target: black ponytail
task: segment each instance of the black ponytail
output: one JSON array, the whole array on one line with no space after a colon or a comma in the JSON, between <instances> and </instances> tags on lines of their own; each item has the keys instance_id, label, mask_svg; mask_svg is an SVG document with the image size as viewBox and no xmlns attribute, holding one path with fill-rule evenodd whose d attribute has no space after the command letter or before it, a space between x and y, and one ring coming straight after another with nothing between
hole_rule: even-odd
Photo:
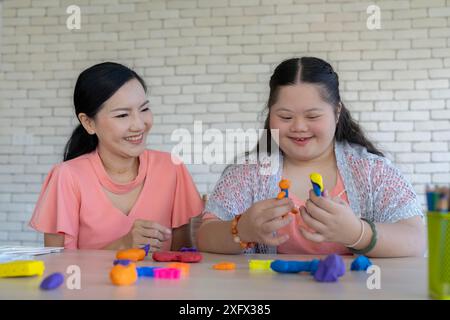
<instances>
[{"instance_id":1,"label":"black ponytail","mask_svg":"<svg viewBox=\"0 0 450 320\"><path fill-rule=\"evenodd\" d=\"M341 110L336 129L335 136L336 141L345 141L363 146L366 148L368 152L384 157L384 155L381 151L377 149L371 141L367 139L360 126L355 122L347 108L341 102Z\"/></svg>"},{"instance_id":2,"label":"black ponytail","mask_svg":"<svg viewBox=\"0 0 450 320\"><path fill-rule=\"evenodd\" d=\"M79 76L76 83L74 93L74 99L75 113L77 117L81 113L86 114L89 118L94 119L97 114L101 109L104 102L108 100L117 90L130 80L137 79L141 84L146 92L148 90L143 79L132 70L125 66L117 63L109 62L105 62L93 66L83 71ZM95 150L98 144L98 139L96 135L90 135L80 123L73 132L64 149L63 161L67 161Z\"/></svg>"},{"instance_id":3,"label":"black ponytail","mask_svg":"<svg viewBox=\"0 0 450 320\"><path fill-rule=\"evenodd\" d=\"M64 161L70 160L84 154L89 153L95 150L98 144L98 139L96 135L90 135L84 128L80 123L74 130L65 147L64 152Z\"/></svg>"}]
</instances>

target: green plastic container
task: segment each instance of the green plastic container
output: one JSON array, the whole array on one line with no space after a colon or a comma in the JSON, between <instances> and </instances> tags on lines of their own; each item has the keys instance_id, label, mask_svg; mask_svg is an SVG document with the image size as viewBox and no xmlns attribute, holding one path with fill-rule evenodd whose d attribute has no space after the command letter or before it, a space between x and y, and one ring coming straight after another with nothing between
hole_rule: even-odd
<instances>
[{"instance_id":1,"label":"green plastic container","mask_svg":"<svg viewBox=\"0 0 450 320\"><path fill-rule=\"evenodd\" d=\"M428 239L428 257L429 255L428 266L429 294L433 299L450 300L450 213L428 212L427 215Z\"/></svg>"}]
</instances>

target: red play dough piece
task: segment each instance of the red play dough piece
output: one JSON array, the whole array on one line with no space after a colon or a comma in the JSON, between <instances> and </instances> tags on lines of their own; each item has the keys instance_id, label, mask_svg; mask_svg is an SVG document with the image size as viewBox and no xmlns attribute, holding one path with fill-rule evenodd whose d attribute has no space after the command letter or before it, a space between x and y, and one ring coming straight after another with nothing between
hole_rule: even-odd
<instances>
[{"instance_id":1,"label":"red play dough piece","mask_svg":"<svg viewBox=\"0 0 450 320\"><path fill-rule=\"evenodd\" d=\"M166 251L161 251L159 252L154 252L152 255L153 260L160 262L175 262L194 263L202 261L202 257L201 253L197 252L188 252Z\"/></svg>"}]
</instances>

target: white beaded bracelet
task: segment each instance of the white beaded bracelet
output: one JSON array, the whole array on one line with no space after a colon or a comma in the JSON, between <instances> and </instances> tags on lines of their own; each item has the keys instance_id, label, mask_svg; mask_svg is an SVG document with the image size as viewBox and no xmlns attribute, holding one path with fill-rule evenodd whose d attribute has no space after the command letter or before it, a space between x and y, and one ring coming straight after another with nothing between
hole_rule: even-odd
<instances>
[{"instance_id":1,"label":"white beaded bracelet","mask_svg":"<svg viewBox=\"0 0 450 320\"><path fill-rule=\"evenodd\" d=\"M352 245L348 245L345 247L352 248L353 248L360 243L360 242L363 238L365 230L364 223L362 219L360 219L360 221L362 229L359 239L353 244Z\"/></svg>"}]
</instances>

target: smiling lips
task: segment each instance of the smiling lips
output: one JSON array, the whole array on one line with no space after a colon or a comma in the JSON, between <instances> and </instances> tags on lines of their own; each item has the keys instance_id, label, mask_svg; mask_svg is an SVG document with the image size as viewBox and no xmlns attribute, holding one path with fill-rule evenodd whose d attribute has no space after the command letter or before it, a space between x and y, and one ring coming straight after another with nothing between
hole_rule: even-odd
<instances>
[{"instance_id":1,"label":"smiling lips","mask_svg":"<svg viewBox=\"0 0 450 320\"><path fill-rule=\"evenodd\" d=\"M140 144L143 140L143 134L138 135L132 136L125 138L126 142L127 141L134 144Z\"/></svg>"},{"instance_id":2,"label":"smiling lips","mask_svg":"<svg viewBox=\"0 0 450 320\"><path fill-rule=\"evenodd\" d=\"M290 139L296 144L302 146L306 145L312 138L313 137L303 137L299 138L293 137L289 137L289 139Z\"/></svg>"}]
</instances>

